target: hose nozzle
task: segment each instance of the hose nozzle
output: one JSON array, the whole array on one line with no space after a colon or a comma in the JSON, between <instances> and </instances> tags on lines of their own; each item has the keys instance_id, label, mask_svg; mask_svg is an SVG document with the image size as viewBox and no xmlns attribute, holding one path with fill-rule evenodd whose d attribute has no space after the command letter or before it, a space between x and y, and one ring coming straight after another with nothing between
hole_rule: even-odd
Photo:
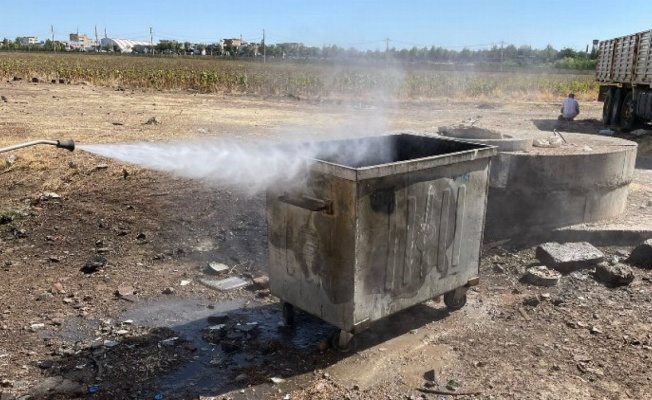
<instances>
[{"instance_id":1,"label":"hose nozzle","mask_svg":"<svg viewBox=\"0 0 652 400\"><path fill-rule=\"evenodd\" d=\"M59 148L68 149L66 150L73 151L75 148L75 144L73 140L69 139L67 140L57 140L57 142L56 147Z\"/></svg>"}]
</instances>

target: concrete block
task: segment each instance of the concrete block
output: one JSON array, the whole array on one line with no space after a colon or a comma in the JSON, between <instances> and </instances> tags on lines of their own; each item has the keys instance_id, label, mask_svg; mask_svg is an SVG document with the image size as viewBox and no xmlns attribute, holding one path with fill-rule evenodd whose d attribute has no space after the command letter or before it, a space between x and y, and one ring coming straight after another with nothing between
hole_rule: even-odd
<instances>
[{"instance_id":1,"label":"concrete block","mask_svg":"<svg viewBox=\"0 0 652 400\"><path fill-rule=\"evenodd\" d=\"M649 239L638 245L634 250L633 250L628 259L629 262L643 268L652 269L652 239Z\"/></svg>"},{"instance_id":2,"label":"concrete block","mask_svg":"<svg viewBox=\"0 0 652 400\"><path fill-rule=\"evenodd\" d=\"M541 262L547 266L563 273L568 273L576 270L593 267L604 260L604 254L599 250L589 243L585 242L568 243L562 244L554 242L550 242L539 245L536 250L536 256Z\"/></svg>"}]
</instances>

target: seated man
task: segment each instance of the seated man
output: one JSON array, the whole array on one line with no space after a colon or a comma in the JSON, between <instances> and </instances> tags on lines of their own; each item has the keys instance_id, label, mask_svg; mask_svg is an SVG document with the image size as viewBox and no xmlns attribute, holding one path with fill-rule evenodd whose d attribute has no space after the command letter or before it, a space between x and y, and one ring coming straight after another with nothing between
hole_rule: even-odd
<instances>
[{"instance_id":1,"label":"seated man","mask_svg":"<svg viewBox=\"0 0 652 400\"><path fill-rule=\"evenodd\" d=\"M558 119L560 120L571 121L580 113L579 104L575 99L573 93L570 93L563 103L561 109L561 114Z\"/></svg>"}]
</instances>

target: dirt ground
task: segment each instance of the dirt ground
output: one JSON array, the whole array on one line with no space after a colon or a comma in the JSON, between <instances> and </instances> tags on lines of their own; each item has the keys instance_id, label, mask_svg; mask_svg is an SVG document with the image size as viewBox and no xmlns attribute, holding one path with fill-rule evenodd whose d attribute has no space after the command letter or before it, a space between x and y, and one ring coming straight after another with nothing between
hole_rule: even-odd
<instances>
[{"instance_id":1,"label":"dirt ground","mask_svg":"<svg viewBox=\"0 0 652 400\"><path fill-rule=\"evenodd\" d=\"M263 398L294 399L331 398L360 399L451 398L431 391L454 392L456 398L493 399L652 399L652 379L648 368L652 354L652 271L634 268L635 280L627 286L612 289L594 280L591 271L563 276L558 286L543 288L522 283L525 268L535 262L534 247L510 249L507 244L483 249L480 285L471 289L466 307L450 314L441 302L428 302L380 321L356 337L356 350L345 354L330 348L328 341L336 329L308 315L299 313L296 328L283 327L278 300L270 295L263 278L268 268L264 194L247 194L246 188L177 177L104 158L79 150L72 152L48 146L37 146L0 154L0 334L0 400L91 397L102 399L216 399ZM309 101L293 98L260 98L128 90L19 81L0 83L0 147L38 139L74 139L78 145L201 138L231 138L240 140L329 138L392 131L436 132L439 126L469 122L508 134L526 132L545 138L555 129L595 135L600 127L601 103L583 103L581 119L560 127L556 121L559 104L474 101L431 101L378 104ZM199 281L235 276L256 282L240 289L219 292ZM637 202L652 198L649 170L639 169L632 190ZM608 258L625 258L631 247L602 248ZM648 137L639 137L642 162L652 151ZM228 265L228 270L217 277L207 267L210 262ZM207 327L225 323L226 338Z\"/></svg>"}]
</instances>

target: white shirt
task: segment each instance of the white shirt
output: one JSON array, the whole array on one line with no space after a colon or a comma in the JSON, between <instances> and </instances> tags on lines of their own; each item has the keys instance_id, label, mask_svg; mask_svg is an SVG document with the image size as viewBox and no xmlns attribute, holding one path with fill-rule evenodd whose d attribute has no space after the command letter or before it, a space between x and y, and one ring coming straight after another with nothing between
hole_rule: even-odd
<instances>
[{"instance_id":1,"label":"white shirt","mask_svg":"<svg viewBox=\"0 0 652 400\"><path fill-rule=\"evenodd\" d=\"M564 100L562 107L562 116L565 118L573 118L577 116L580 112L579 109L579 105L577 101L573 98L569 97Z\"/></svg>"}]
</instances>

